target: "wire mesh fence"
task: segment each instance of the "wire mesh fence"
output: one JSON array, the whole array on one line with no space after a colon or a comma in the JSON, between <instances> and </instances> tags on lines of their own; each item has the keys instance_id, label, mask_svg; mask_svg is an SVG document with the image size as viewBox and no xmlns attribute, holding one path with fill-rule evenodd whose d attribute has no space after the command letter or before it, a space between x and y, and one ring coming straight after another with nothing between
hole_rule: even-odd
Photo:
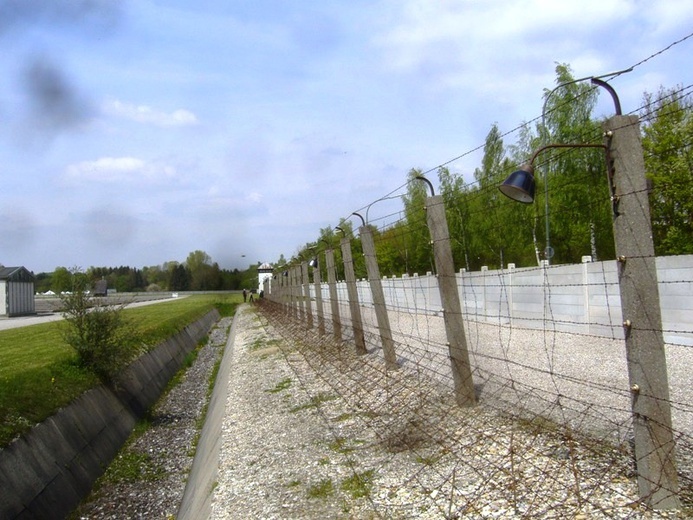
<instances>
[{"instance_id":1,"label":"wire mesh fence","mask_svg":"<svg viewBox=\"0 0 693 520\"><path fill-rule=\"evenodd\" d=\"M558 368L565 368L550 344L542 341L543 332L504 330L500 326L470 321L468 326L478 406L461 408L453 397L451 369L441 318L432 313L391 313L399 369L387 369L372 309L364 305L364 333L368 354L358 354L348 333L338 342L328 331L323 336L288 314L284 306L270 301L262 307L264 314L320 382L349 404L350 418L371 434L349 453L362 474L365 460L380 489L369 498L374 518L612 518L677 517L671 512L654 512L638 494L627 386L619 388L618 381L602 381L588 370L601 362L591 358L578 375L566 376ZM683 507L690 507L690 437L677 428L677 445ZM536 349L536 359L514 359L508 345L521 339L511 337L517 332L529 332L527 339ZM487 346L500 342L507 351L489 352ZM553 355L553 370L536 367ZM334 436L347 444L345 429L335 429ZM573 348L586 336L574 336L567 349ZM333 426L345 418L325 417ZM342 320L346 330L352 326L347 316ZM296 356L286 356L293 363L298 363Z\"/></svg>"},{"instance_id":2,"label":"wire mesh fence","mask_svg":"<svg viewBox=\"0 0 693 520\"><path fill-rule=\"evenodd\" d=\"M418 459L436 463L414 465L402 483L423 491L416 496L447 518L493 516L494 500L516 517L634 518L692 514L693 494L693 400L688 384L693 358L691 214L691 85L646 96L640 115L623 115L614 89L596 78L570 79L545 94L545 106L535 135L527 123L503 135L494 125L483 147L484 156L471 184L446 168L459 157L428 171L410 170L407 184L351 214L363 222L356 234L346 219L311 248L313 279L305 256L296 258L266 282L266 312L326 383L355 407L385 446L398 446ZM599 123L589 118L597 98L593 88L578 83L586 79L610 92L617 114ZM403 211L367 221L373 206L402 190ZM504 156L503 137L518 132L511 159ZM440 196L425 174L438 173Z\"/></svg>"},{"instance_id":3,"label":"wire mesh fence","mask_svg":"<svg viewBox=\"0 0 693 520\"><path fill-rule=\"evenodd\" d=\"M613 210L615 252L628 251L614 260L594 261L594 255L584 255L580 264L553 264L540 258L537 266L518 268L500 255L497 268L453 271L452 245L468 241L447 226L443 196L426 197L423 217L408 218L406 230L394 234L368 226L363 221L359 242L344 232L339 249L328 247L323 258L314 258L314 273L329 264L332 271L311 280L307 259L266 283L271 315L301 347L321 375L333 369L336 393L360 406L371 402L362 413L375 418L369 423L383 439L402 438L405 450L419 445L410 439L426 439L425 446L445 454L448 466L434 465L439 487L427 476L420 484L421 467L406 481L447 497L448 515L478 514L476 493L487 496L487 486L507 488L502 500L516 515L545 518L559 496L571 507L561 513L599 515L608 518L638 517L647 511L690 509L693 473L693 418L687 373L693 362L693 328L688 317L693 268L692 256L656 257L652 246L640 243L634 210L649 218L640 188L616 177L619 204L613 205L615 189L601 197ZM396 277L381 275L387 250L406 258L421 243L431 246L420 251L432 271ZM509 224L498 221L487 232L497 238L464 249L466 256L489 257L503 251ZM477 195L487 207L498 192L483 188ZM478 486L470 495L469 475L461 473L463 467L477 476ZM486 474L492 467L503 483ZM596 243L587 227L587 243Z\"/></svg>"}]
</instances>

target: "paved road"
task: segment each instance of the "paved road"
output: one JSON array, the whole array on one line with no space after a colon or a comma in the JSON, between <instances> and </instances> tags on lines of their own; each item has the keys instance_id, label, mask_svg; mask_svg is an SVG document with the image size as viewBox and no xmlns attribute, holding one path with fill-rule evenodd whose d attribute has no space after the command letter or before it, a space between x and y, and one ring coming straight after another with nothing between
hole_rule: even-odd
<instances>
[{"instance_id":1,"label":"paved road","mask_svg":"<svg viewBox=\"0 0 693 520\"><path fill-rule=\"evenodd\" d=\"M64 318L60 312L52 312L50 313L44 313L35 315L6 318L0 318L0 330L4 330L28 326L54 321L61 320ZM174 300L178 298L166 298L164 299L160 299L136 302L128 305L128 307L137 307Z\"/></svg>"}]
</instances>

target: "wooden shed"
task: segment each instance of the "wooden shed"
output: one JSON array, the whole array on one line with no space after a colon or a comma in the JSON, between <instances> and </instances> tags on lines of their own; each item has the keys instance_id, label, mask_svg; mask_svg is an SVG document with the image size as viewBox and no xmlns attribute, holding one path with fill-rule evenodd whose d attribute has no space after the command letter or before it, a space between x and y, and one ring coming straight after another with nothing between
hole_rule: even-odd
<instances>
[{"instance_id":1,"label":"wooden shed","mask_svg":"<svg viewBox=\"0 0 693 520\"><path fill-rule=\"evenodd\" d=\"M35 278L33 274L24 267L6 267L0 266L0 316L9 316L7 317L35 314L35 302L34 298L35 282Z\"/></svg>"}]
</instances>

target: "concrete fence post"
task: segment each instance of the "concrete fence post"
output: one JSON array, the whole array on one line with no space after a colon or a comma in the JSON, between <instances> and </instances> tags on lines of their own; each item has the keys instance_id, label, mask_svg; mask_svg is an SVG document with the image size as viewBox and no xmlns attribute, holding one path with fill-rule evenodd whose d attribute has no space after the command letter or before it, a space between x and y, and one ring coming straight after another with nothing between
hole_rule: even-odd
<instances>
[{"instance_id":1,"label":"concrete fence post","mask_svg":"<svg viewBox=\"0 0 693 520\"><path fill-rule=\"evenodd\" d=\"M290 318L296 318L297 314L295 298L294 289L294 272L293 267L289 267L287 270L286 291L288 307L288 314Z\"/></svg>"},{"instance_id":2,"label":"concrete fence post","mask_svg":"<svg viewBox=\"0 0 693 520\"><path fill-rule=\"evenodd\" d=\"M304 322L305 320L305 303L303 295L302 266L299 264L294 267L295 292L297 301L298 317L299 321Z\"/></svg>"},{"instance_id":3,"label":"concrete fence post","mask_svg":"<svg viewBox=\"0 0 693 520\"><path fill-rule=\"evenodd\" d=\"M310 280L309 275L308 262L306 261L301 263L301 269L303 285L303 298L305 306L305 313L307 328L313 328L313 322L312 303L310 291Z\"/></svg>"},{"instance_id":4,"label":"concrete fence post","mask_svg":"<svg viewBox=\"0 0 693 520\"><path fill-rule=\"evenodd\" d=\"M384 295L376 254L372 231L366 224L359 229L364 254L377 322L382 344L385 361L388 369L393 369L398 368L397 359L394 343L392 336L389 318Z\"/></svg>"},{"instance_id":5,"label":"concrete fence post","mask_svg":"<svg viewBox=\"0 0 693 520\"><path fill-rule=\"evenodd\" d=\"M612 192L614 203L613 226L624 327L627 360L632 403L635 452L640 496L654 509L674 509L679 507L678 494L679 490L675 459L675 442L673 437L667 369L662 328L662 321L643 152L640 135L639 118L634 115L625 116L617 115L607 120L604 124L608 154L613 162L612 177Z\"/></svg>"},{"instance_id":6,"label":"concrete fence post","mask_svg":"<svg viewBox=\"0 0 693 520\"><path fill-rule=\"evenodd\" d=\"M338 294L336 284L336 271L334 259L334 251L330 248L325 251L325 255L328 283L328 288L330 297L331 313L333 331L333 335L336 341L341 341L342 337L341 324Z\"/></svg>"},{"instance_id":7,"label":"concrete fence post","mask_svg":"<svg viewBox=\"0 0 693 520\"><path fill-rule=\"evenodd\" d=\"M302 289L301 288L301 275L300 266L293 266L292 269L293 280L292 281L292 290L294 297L295 305L295 309L294 314L300 321L304 321L304 312L303 299L301 296Z\"/></svg>"},{"instance_id":8,"label":"concrete fence post","mask_svg":"<svg viewBox=\"0 0 693 520\"><path fill-rule=\"evenodd\" d=\"M321 336L325 334L325 325L322 292L321 276L319 264L313 267L313 278L316 303L316 310L318 325L318 332Z\"/></svg>"},{"instance_id":9,"label":"concrete fence post","mask_svg":"<svg viewBox=\"0 0 693 520\"><path fill-rule=\"evenodd\" d=\"M366 354L367 350L365 342L363 327L355 275L350 241L348 237L343 237L340 242L345 273L346 284L353 329L355 343L357 352L361 354Z\"/></svg>"},{"instance_id":10,"label":"concrete fence post","mask_svg":"<svg viewBox=\"0 0 693 520\"><path fill-rule=\"evenodd\" d=\"M453 377L455 398L457 403L462 406L472 406L476 404L476 399L460 302L459 293L453 260L445 209L442 195L427 197L426 204L427 221L431 236L441 302L443 306L443 313Z\"/></svg>"}]
</instances>

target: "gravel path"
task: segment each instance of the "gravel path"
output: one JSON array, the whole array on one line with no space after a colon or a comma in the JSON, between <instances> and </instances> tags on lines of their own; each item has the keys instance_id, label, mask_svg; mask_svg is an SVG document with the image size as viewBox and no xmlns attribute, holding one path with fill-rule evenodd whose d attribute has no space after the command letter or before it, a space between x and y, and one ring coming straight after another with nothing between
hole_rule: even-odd
<instances>
[{"instance_id":1,"label":"gravel path","mask_svg":"<svg viewBox=\"0 0 693 520\"><path fill-rule=\"evenodd\" d=\"M209 380L215 365L223 352L232 318L222 318L210 332L207 344L199 350L195 361L186 371L179 384L172 388L160 401L151 412L150 426L143 434L131 440L119 455L120 460L112 464L91 495L73 515L78 519L165 519L174 518L180 504L194 456L194 448L200 428L200 422L208 397Z\"/></svg>"},{"instance_id":2,"label":"gravel path","mask_svg":"<svg viewBox=\"0 0 693 520\"><path fill-rule=\"evenodd\" d=\"M463 409L450 402L449 390L408 369L386 372L377 353L357 357L349 345L331 345L305 331L304 325L283 321L284 315L246 310L239 314L221 442L218 482L213 491L211 518L215 520L246 518L419 518L423 519L542 518L686 518L684 513L651 512L638 503L632 461L627 452L536 425L524 425L485 408Z\"/></svg>"},{"instance_id":3,"label":"gravel path","mask_svg":"<svg viewBox=\"0 0 693 520\"><path fill-rule=\"evenodd\" d=\"M212 491L210 519L388 518L455 519L517 518L627 519L686 518L685 512L651 512L639 503L630 454L575 437L566 438L565 432L525 425L480 406L464 410L450 402L448 389L407 368L387 373L378 354L357 356L348 344L331 345L305 331L304 325L283 321L284 317L244 305L236 317L234 342L229 361L228 395L222 424L217 480ZM146 462L142 478L106 484L80 509L76 518L175 518L192 460L191 448L197 434L197 420L206 402L208 377L225 343L230 320L224 319L181 382L163 399L153 414L153 426L124 451L139 454Z\"/></svg>"}]
</instances>

